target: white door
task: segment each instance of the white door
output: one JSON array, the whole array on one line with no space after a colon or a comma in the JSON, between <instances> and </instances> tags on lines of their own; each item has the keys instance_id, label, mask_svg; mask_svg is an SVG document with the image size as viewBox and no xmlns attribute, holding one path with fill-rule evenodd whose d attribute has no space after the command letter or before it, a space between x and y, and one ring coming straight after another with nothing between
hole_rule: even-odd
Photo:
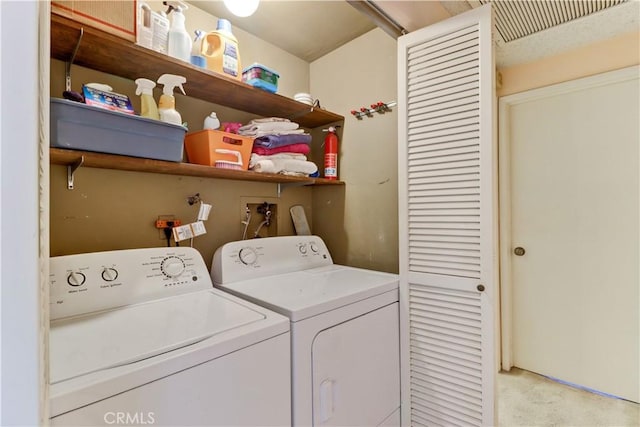
<instances>
[{"instance_id":1,"label":"white door","mask_svg":"<svg viewBox=\"0 0 640 427\"><path fill-rule=\"evenodd\" d=\"M639 402L639 282L639 192L640 92L638 67L558 85L507 99L508 141L510 150L511 210L511 231L509 261L512 269L513 365L521 368L634 401ZM521 246L525 254L517 256L512 251Z\"/></svg>"},{"instance_id":2,"label":"white door","mask_svg":"<svg viewBox=\"0 0 640 427\"><path fill-rule=\"evenodd\" d=\"M496 275L496 148L494 126L494 67L491 36L492 20L491 7L487 5L399 38L398 42L399 80L399 218L400 262L403 425L494 425L494 344Z\"/></svg>"},{"instance_id":3,"label":"white door","mask_svg":"<svg viewBox=\"0 0 640 427\"><path fill-rule=\"evenodd\" d=\"M394 303L322 331L314 338L312 349L313 377L313 426L378 426L398 412L400 404L398 303Z\"/></svg>"}]
</instances>

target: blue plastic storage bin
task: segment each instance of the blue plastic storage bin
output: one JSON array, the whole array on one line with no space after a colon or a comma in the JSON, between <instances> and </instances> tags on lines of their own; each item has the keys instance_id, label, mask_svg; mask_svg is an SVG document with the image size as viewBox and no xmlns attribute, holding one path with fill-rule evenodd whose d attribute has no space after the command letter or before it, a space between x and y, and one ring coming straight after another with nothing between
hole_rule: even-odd
<instances>
[{"instance_id":1,"label":"blue plastic storage bin","mask_svg":"<svg viewBox=\"0 0 640 427\"><path fill-rule=\"evenodd\" d=\"M255 63L243 70L242 77L244 82L250 85L264 90L273 93L277 92L279 73L258 63Z\"/></svg>"},{"instance_id":2,"label":"blue plastic storage bin","mask_svg":"<svg viewBox=\"0 0 640 427\"><path fill-rule=\"evenodd\" d=\"M145 158L178 162L182 161L183 155L184 138L187 129L182 126L109 110L63 99L51 99L50 138L51 147L99 152Z\"/></svg>"}]
</instances>

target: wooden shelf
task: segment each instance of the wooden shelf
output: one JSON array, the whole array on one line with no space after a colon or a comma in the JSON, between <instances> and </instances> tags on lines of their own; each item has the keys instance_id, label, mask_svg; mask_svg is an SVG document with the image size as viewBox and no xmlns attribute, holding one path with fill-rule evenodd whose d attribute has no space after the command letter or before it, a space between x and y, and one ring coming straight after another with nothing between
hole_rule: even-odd
<instances>
[{"instance_id":1,"label":"wooden shelf","mask_svg":"<svg viewBox=\"0 0 640 427\"><path fill-rule=\"evenodd\" d=\"M185 91L189 97L193 97L221 105L267 117L275 116L288 118L307 128L313 128L344 120L343 116L318 108L313 108L290 98L260 90L241 82L139 46L129 41L52 13L51 18L51 56L60 60L69 61L79 38L81 28L85 31L73 63L86 67L133 80L143 77L156 81L161 74L167 73L180 75L186 78Z\"/></svg>"},{"instance_id":2,"label":"wooden shelf","mask_svg":"<svg viewBox=\"0 0 640 427\"><path fill-rule=\"evenodd\" d=\"M116 155L84 151L50 148L50 163L61 165L72 165L84 156L83 167L104 168L108 169L143 172L200 177L285 184L314 185L344 185L345 182L320 178L298 177L285 175L260 173L249 171L223 169L195 164L164 161Z\"/></svg>"}]
</instances>

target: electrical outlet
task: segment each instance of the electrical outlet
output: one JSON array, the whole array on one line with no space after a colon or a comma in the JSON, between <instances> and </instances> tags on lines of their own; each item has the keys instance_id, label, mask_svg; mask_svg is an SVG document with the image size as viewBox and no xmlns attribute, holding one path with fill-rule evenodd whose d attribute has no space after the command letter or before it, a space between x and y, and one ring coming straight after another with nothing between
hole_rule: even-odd
<instances>
[{"instance_id":1,"label":"electrical outlet","mask_svg":"<svg viewBox=\"0 0 640 427\"><path fill-rule=\"evenodd\" d=\"M167 228L178 227L182 225L181 220L175 218L175 215L159 215L155 222L155 226L158 230L159 240L166 240L166 236L164 233L164 229Z\"/></svg>"}]
</instances>

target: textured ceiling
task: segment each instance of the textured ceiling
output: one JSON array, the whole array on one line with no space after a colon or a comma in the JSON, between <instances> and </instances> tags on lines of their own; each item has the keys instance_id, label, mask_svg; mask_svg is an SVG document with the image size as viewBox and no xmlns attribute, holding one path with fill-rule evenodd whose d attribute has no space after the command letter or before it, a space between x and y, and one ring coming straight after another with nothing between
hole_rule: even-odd
<instances>
[{"instance_id":1,"label":"textured ceiling","mask_svg":"<svg viewBox=\"0 0 640 427\"><path fill-rule=\"evenodd\" d=\"M429 1L377 0L372 2L409 32L414 31L488 2L494 3L495 21L496 62L498 66L507 66L530 61L626 33L640 30L640 0L606 0L457 0ZM232 19L233 24L309 62L315 60L376 27L370 19L343 0L262 0L256 14L247 18L232 17L221 0L189 1L217 17Z\"/></svg>"}]
</instances>

